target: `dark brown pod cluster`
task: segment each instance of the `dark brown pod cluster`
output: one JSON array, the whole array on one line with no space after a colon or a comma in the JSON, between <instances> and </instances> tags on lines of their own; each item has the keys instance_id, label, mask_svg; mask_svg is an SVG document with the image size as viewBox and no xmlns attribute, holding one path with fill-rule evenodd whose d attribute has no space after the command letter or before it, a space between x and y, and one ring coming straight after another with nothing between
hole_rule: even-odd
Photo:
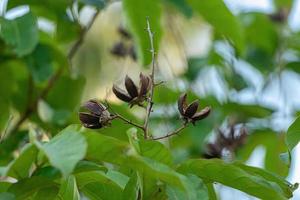
<instances>
[{"instance_id":1,"label":"dark brown pod cluster","mask_svg":"<svg viewBox=\"0 0 300 200\"><path fill-rule=\"evenodd\" d=\"M79 118L83 126L87 128L93 129L97 129L110 125L112 119L113 119L111 115L107 109L104 105L94 100L89 100L83 104L82 108L83 108L88 111L86 112L79 112Z\"/></svg>"},{"instance_id":2,"label":"dark brown pod cluster","mask_svg":"<svg viewBox=\"0 0 300 200\"><path fill-rule=\"evenodd\" d=\"M118 57L124 57L129 56L135 61L137 58L136 51L132 42L132 37L130 33L125 29L121 26L118 29L118 33L120 34L121 38L121 40L115 43L110 51L111 53L112 54Z\"/></svg>"},{"instance_id":3,"label":"dark brown pod cluster","mask_svg":"<svg viewBox=\"0 0 300 200\"><path fill-rule=\"evenodd\" d=\"M204 155L205 158L222 158L223 156L223 150L228 150L232 157L233 157L237 149L243 145L246 141L247 135L248 135L246 129L243 127L237 130L234 125L233 125L229 127L228 134L224 134L226 133L218 128L218 133L217 137L213 143L211 143L207 144L206 152Z\"/></svg>"},{"instance_id":4,"label":"dark brown pod cluster","mask_svg":"<svg viewBox=\"0 0 300 200\"><path fill-rule=\"evenodd\" d=\"M135 105L138 105L143 106L143 102L146 100L148 91L149 91L151 84L150 77L142 74L141 72L140 74L140 84L139 88L137 87L131 78L126 75L125 80L125 87L127 91L127 92L123 90L114 84L112 89L115 95L121 100L130 104L131 107Z\"/></svg>"},{"instance_id":5,"label":"dark brown pod cluster","mask_svg":"<svg viewBox=\"0 0 300 200\"><path fill-rule=\"evenodd\" d=\"M181 115L185 121L187 123L191 122L191 123L195 124L195 122L203 119L207 117L209 114L211 110L211 108L210 107L206 107L203 109L199 111L198 110L199 104L197 100L188 105L187 102L187 94L185 93L181 95L178 100L178 109Z\"/></svg>"}]
</instances>

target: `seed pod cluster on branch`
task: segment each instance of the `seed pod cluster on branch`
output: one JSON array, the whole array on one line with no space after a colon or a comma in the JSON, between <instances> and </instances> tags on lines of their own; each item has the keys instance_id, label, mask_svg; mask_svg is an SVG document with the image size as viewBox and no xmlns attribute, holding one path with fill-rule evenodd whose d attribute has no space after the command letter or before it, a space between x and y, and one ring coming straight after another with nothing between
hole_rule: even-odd
<instances>
[{"instance_id":1,"label":"seed pod cluster on branch","mask_svg":"<svg viewBox=\"0 0 300 200\"><path fill-rule=\"evenodd\" d=\"M132 37L130 33L125 29L121 26L120 26L117 31L121 37L120 41L116 42L113 46L110 51L111 54L118 57L123 57L130 56L135 62L137 58L135 47L132 43Z\"/></svg>"},{"instance_id":2,"label":"seed pod cluster on branch","mask_svg":"<svg viewBox=\"0 0 300 200\"><path fill-rule=\"evenodd\" d=\"M86 102L85 102L82 107L83 108L87 110L87 112L79 112L79 118L81 122L84 127L93 129L97 129L110 125L113 118L113 116L112 116L104 105L94 100L90 100Z\"/></svg>"},{"instance_id":3,"label":"seed pod cluster on branch","mask_svg":"<svg viewBox=\"0 0 300 200\"><path fill-rule=\"evenodd\" d=\"M196 100L191 103L188 106L187 101L187 94L185 93L181 95L178 100L178 109L185 123L191 123L195 125L196 121L202 120L208 116L211 110L212 109L208 106L204 108L199 111L197 111L199 106L199 102Z\"/></svg>"},{"instance_id":4,"label":"seed pod cluster on branch","mask_svg":"<svg viewBox=\"0 0 300 200\"><path fill-rule=\"evenodd\" d=\"M180 96L178 100L178 109L183 121L182 126L167 134L156 138L149 134L149 124L151 112L153 111L153 100L155 85L156 87L154 75L156 63L156 53L154 47L154 33L152 32L148 18L147 19L147 26L146 30L148 34L150 43L150 51L152 59L151 66L151 75L145 75L141 72L139 78L139 85L136 85L132 79L126 74L124 85L125 90L114 84L112 90L116 97L122 101L127 102L130 108L136 105L146 108L146 113L143 125L138 124L122 116L122 115L111 110L111 114L104 105L93 100L86 102L82 107L89 112L79 112L79 119L84 127L95 129L105 127L111 124L112 119L118 119L123 121L142 130L143 132L144 139L150 139L157 140L170 137L177 134L185 128L186 128L189 123L195 124L196 122L205 118L209 115L211 109L210 107L206 107L198 111L199 103L195 101L188 105L187 102L187 94L185 93ZM123 42L119 42L111 51L113 54L120 55L126 54L127 50ZM131 36L125 29L119 28L119 34L121 35L123 40L130 40Z\"/></svg>"},{"instance_id":5,"label":"seed pod cluster on branch","mask_svg":"<svg viewBox=\"0 0 300 200\"><path fill-rule=\"evenodd\" d=\"M125 85L126 91L123 90L116 85L114 83L112 90L115 95L121 100L125 102L129 103L130 107L133 107L134 105L138 105L143 107L143 104L147 97L147 94L151 86L151 84L150 77L140 73L140 82L139 87L137 86L136 85L130 77L126 76L125 79Z\"/></svg>"}]
</instances>

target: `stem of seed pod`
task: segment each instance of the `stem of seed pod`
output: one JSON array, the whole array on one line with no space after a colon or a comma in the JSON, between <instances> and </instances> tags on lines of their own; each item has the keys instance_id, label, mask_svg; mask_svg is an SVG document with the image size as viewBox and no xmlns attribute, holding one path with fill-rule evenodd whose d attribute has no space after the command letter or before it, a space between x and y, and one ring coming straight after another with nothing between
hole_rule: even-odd
<instances>
[{"instance_id":1,"label":"stem of seed pod","mask_svg":"<svg viewBox=\"0 0 300 200\"><path fill-rule=\"evenodd\" d=\"M115 112L108 102L109 101L105 100L105 105L106 103L107 109L109 109L110 110L112 114L111 117L112 121L114 119L119 119L123 121L128 124L130 124L138 128L143 130L144 132L144 127L131 121L132 120L129 120L123 116Z\"/></svg>"},{"instance_id":2,"label":"stem of seed pod","mask_svg":"<svg viewBox=\"0 0 300 200\"><path fill-rule=\"evenodd\" d=\"M182 126L172 132L168 133L167 135L155 138L152 138L152 140L158 140L168 138L174 135L176 135L185 128L187 127L188 123L184 123Z\"/></svg>"},{"instance_id":3,"label":"stem of seed pod","mask_svg":"<svg viewBox=\"0 0 300 200\"><path fill-rule=\"evenodd\" d=\"M155 63L155 59L156 59L155 55L154 44L154 34L151 29L150 24L148 16L146 20L147 22L147 26L146 30L147 30L150 42L150 50L152 58L152 67L150 76L151 80L150 96L148 99L148 101L146 115L143 128L144 132L144 138L147 139L148 137L148 129L150 114L152 109L153 103L152 99L153 101L154 86L155 82L154 81Z\"/></svg>"},{"instance_id":4,"label":"stem of seed pod","mask_svg":"<svg viewBox=\"0 0 300 200\"><path fill-rule=\"evenodd\" d=\"M113 118L117 118L123 121L136 127L143 130L144 132L144 127L140 125L135 123L130 120L127 119L121 115L117 114L115 114Z\"/></svg>"}]
</instances>

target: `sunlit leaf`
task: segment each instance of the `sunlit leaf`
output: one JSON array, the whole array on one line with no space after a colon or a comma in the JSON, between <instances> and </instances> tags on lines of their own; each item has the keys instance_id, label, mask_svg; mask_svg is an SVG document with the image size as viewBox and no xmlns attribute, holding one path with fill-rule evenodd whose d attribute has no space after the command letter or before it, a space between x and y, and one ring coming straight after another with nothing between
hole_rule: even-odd
<instances>
[{"instance_id":1,"label":"sunlit leaf","mask_svg":"<svg viewBox=\"0 0 300 200\"><path fill-rule=\"evenodd\" d=\"M79 160L83 159L86 153L87 145L85 138L80 133L76 131L71 126L61 131L59 135L58 135L52 139L48 143L41 145L37 146L44 152L50 163L52 165L60 170L62 174L66 177L72 172Z\"/></svg>"}]
</instances>

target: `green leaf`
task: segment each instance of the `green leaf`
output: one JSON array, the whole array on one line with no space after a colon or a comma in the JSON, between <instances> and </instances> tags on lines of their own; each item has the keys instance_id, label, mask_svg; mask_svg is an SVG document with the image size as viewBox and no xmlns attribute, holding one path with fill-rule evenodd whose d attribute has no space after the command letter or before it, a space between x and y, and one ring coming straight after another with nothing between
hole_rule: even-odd
<instances>
[{"instance_id":1,"label":"green leaf","mask_svg":"<svg viewBox=\"0 0 300 200\"><path fill-rule=\"evenodd\" d=\"M5 192L4 193L0 193L0 200L15 200L16 199L14 194Z\"/></svg>"},{"instance_id":2,"label":"green leaf","mask_svg":"<svg viewBox=\"0 0 300 200\"><path fill-rule=\"evenodd\" d=\"M134 172L127 183L123 191L122 195L122 199L125 200L136 200L138 197L139 189L139 185L138 181L137 174Z\"/></svg>"},{"instance_id":3,"label":"green leaf","mask_svg":"<svg viewBox=\"0 0 300 200\"><path fill-rule=\"evenodd\" d=\"M50 179L44 177L40 177L36 176L34 177L23 179L12 185L8 190L8 192L12 193L16 196L16 200L23 200L33 196L34 194L40 190L50 187L53 187L57 185Z\"/></svg>"},{"instance_id":4,"label":"green leaf","mask_svg":"<svg viewBox=\"0 0 300 200\"><path fill-rule=\"evenodd\" d=\"M77 188L76 181L75 177L72 175L70 175L67 179L62 182L58 195L59 198L62 199L79 200L80 200L80 197L79 192Z\"/></svg>"},{"instance_id":5,"label":"green leaf","mask_svg":"<svg viewBox=\"0 0 300 200\"><path fill-rule=\"evenodd\" d=\"M207 189L205 185L201 179L194 175L189 174L187 176L189 180L189 192L195 194L195 199L207 200L209 199ZM167 193L169 198L167 199L172 200L185 199L185 196L183 192L173 187L169 186L168 185L166 191Z\"/></svg>"},{"instance_id":6,"label":"green leaf","mask_svg":"<svg viewBox=\"0 0 300 200\"><path fill-rule=\"evenodd\" d=\"M292 197L293 195L293 191L297 189L298 187L298 183L297 183L293 185L280 176L265 170L262 170L259 168L245 165L241 163L235 163L235 165L246 171L251 174L257 176L261 177L269 181L275 182L282 190L286 197Z\"/></svg>"},{"instance_id":7,"label":"green leaf","mask_svg":"<svg viewBox=\"0 0 300 200\"><path fill-rule=\"evenodd\" d=\"M283 176L287 176L289 171L287 165L283 162L281 161L280 156L281 153L287 151L286 146L284 142L284 135L280 133L277 133L270 129L262 129L260 130L255 130L249 135L247 139L247 143L239 150L237 155L238 159L243 161L247 161L251 155L254 149L259 146L263 146L264 147L266 152L264 162L264 168L269 171L277 174Z\"/></svg>"},{"instance_id":8,"label":"green leaf","mask_svg":"<svg viewBox=\"0 0 300 200\"><path fill-rule=\"evenodd\" d=\"M82 159L83 159L86 153L87 145L85 138L77 131L72 127L74 126L70 126L63 130L56 136L47 143L42 145L39 144L38 146L44 153L48 159L51 165L59 169L66 178L74 169L77 163Z\"/></svg>"},{"instance_id":9,"label":"green leaf","mask_svg":"<svg viewBox=\"0 0 300 200\"><path fill-rule=\"evenodd\" d=\"M103 162L101 161L109 162L115 164L121 164L126 161L125 160L125 153L130 149L128 144L124 142L111 137L100 134L95 131L88 129L82 129L81 131L82 133L85 137L88 144L88 147L86 155L86 159L94 161L98 161Z\"/></svg>"},{"instance_id":10,"label":"green leaf","mask_svg":"<svg viewBox=\"0 0 300 200\"><path fill-rule=\"evenodd\" d=\"M269 108L264 107L259 105L251 104L241 104L233 102L228 102L224 104L223 103L222 107L225 113L225 114L230 115L240 122L244 122L249 119L252 118L265 118L269 116L273 113L273 110Z\"/></svg>"},{"instance_id":11,"label":"green leaf","mask_svg":"<svg viewBox=\"0 0 300 200\"><path fill-rule=\"evenodd\" d=\"M54 59L52 51L53 51L50 46L42 44L38 44L34 51L30 55L26 57L26 60L27 66L32 76L35 83L40 83L46 81L53 73L53 61Z\"/></svg>"},{"instance_id":12,"label":"green leaf","mask_svg":"<svg viewBox=\"0 0 300 200\"><path fill-rule=\"evenodd\" d=\"M239 52L242 52L244 47L244 39L243 30L241 25L239 21L230 11L222 0L199 1L197 0L187 0L188 2L195 11L199 14L209 23L213 26L217 33L221 35L226 37L237 48Z\"/></svg>"},{"instance_id":13,"label":"green leaf","mask_svg":"<svg viewBox=\"0 0 300 200\"><path fill-rule=\"evenodd\" d=\"M19 179L25 178L29 176L29 174L31 167L35 160L38 152L36 147L32 144L29 144L25 146L19 156L7 166L4 174L2 175L4 176L8 176L13 177Z\"/></svg>"},{"instance_id":14,"label":"green leaf","mask_svg":"<svg viewBox=\"0 0 300 200\"><path fill-rule=\"evenodd\" d=\"M225 163L224 161L216 159L207 160L205 159L195 159L186 161L179 169L180 172L191 173L195 174L201 178L205 181L212 182L218 182L227 186L237 189L254 196L258 198L265 199L283 200L291 197L282 188L282 184L287 184L282 181L279 185L277 181L272 175L272 178L265 176L266 172L263 170L255 167L256 173L253 173L253 171L240 166L235 164Z\"/></svg>"},{"instance_id":15,"label":"green leaf","mask_svg":"<svg viewBox=\"0 0 300 200\"><path fill-rule=\"evenodd\" d=\"M295 62L290 62L285 65L285 69L289 69L292 70L297 73L300 73L300 62L298 61L293 61Z\"/></svg>"},{"instance_id":16,"label":"green leaf","mask_svg":"<svg viewBox=\"0 0 300 200\"><path fill-rule=\"evenodd\" d=\"M192 200L193 199L197 199L196 196L197 194L194 192L190 192L191 190L191 184L186 176L183 175L178 173L168 166L151 159L145 157L135 156L130 156L127 160L126 164L130 167L136 170L141 173L144 173L154 179L157 179L166 183L171 186L177 188L175 189L181 190L184 194L186 199ZM144 183L142 184L148 184L146 183L148 182Z\"/></svg>"},{"instance_id":17,"label":"green leaf","mask_svg":"<svg viewBox=\"0 0 300 200\"><path fill-rule=\"evenodd\" d=\"M117 200L121 199L122 192L122 188L115 182L108 177L104 172L100 171L91 171L89 172L85 172L79 173L75 175L76 177L77 183L80 190L82 192L88 197L92 200L97 199L106 200Z\"/></svg>"},{"instance_id":18,"label":"green leaf","mask_svg":"<svg viewBox=\"0 0 300 200\"><path fill-rule=\"evenodd\" d=\"M37 25L36 18L32 13L28 13L24 15L13 20L9 20L2 18L0 20L1 27L0 36L5 42L7 44L13 47L13 51L19 56L23 56L28 54L32 52L36 46L38 42L38 30Z\"/></svg>"},{"instance_id":19,"label":"green leaf","mask_svg":"<svg viewBox=\"0 0 300 200\"><path fill-rule=\"evenodd\" d=\"M147 26L146 20L148 16L152 32L154 32L154 47L156 52L158 52L161 36L161 24L160 26L161 9L160 0L142 0L144 1L136 0L124 0L122 3L125 14L129 27L133 34L135 42L137 43L138 48L138 56L142 64L145 65L149 64L151 61L151 54L149 50L150 48L150 42L148 34L145 30Z\"/></svg>"},{"instance_id":20,"label":"green leaf","mask_svg":"<svg viewBox=\"0 0 300 200\"><path fill-rule=\"evenodd\" d=\"M286 134L286 143L289 150L290 151L299 143L300 139L300 117L297 117L296 119L289 127Z\"/></svg>"},{"instance_id":21,"label":"green leaf","mask_svg":"<svg viewBox=\"0 0 300 200\"><path fill-rule=\"evenodd\" d=\"M73 111L76 106L80 103L81 96L85 85L85 80L83 77L73 78L65 76L62 76L56 83L54 87L50 91L46 100L50 105L52 107L55 109L63 109Z\"/></svg>"},{"instance_id":22,"label":"green leaf","mask_svg":"<svg viewBox=\"0 0 300 200\"><path fill-rule=\"evenodd\" d=\"M6 192L11 185L13 184L9 182L0 182L0 193Z\"/></svg>"},{"instance_id":23,"label":"green leaf","mask_svg":"<svg viewBox=\"0 0 300 200\"><path fill-rule=\"evenodd\" d=\"M193 11L192 13L192 8L187 4L186 0L167 0L167 2L169 2L175 5L177 9L181 12L187 17L189 18L192 17Z\"/></svg>"},{"instance_id":24,"label":"green leaf","mask_svg":"<svg viewBox=\"0 0 300 200\"><path fill-rule=\"evenodd\" d=\"M32 199L33 200L56 200L56 198L58 194L59 188L56 186L52 186L48 187L38 190Z\"/></svg>"},{"instance_id":25,"label":"green leaf","mask_svg":"<svg viewBox=\"0 0 300 200\"><path fill-rule=\"evenodd\" d=\"M218 200L217 195L214 188L213 183L205 183L208 191L209 199L212 200Z\"/></svg>"}]
</instances>

